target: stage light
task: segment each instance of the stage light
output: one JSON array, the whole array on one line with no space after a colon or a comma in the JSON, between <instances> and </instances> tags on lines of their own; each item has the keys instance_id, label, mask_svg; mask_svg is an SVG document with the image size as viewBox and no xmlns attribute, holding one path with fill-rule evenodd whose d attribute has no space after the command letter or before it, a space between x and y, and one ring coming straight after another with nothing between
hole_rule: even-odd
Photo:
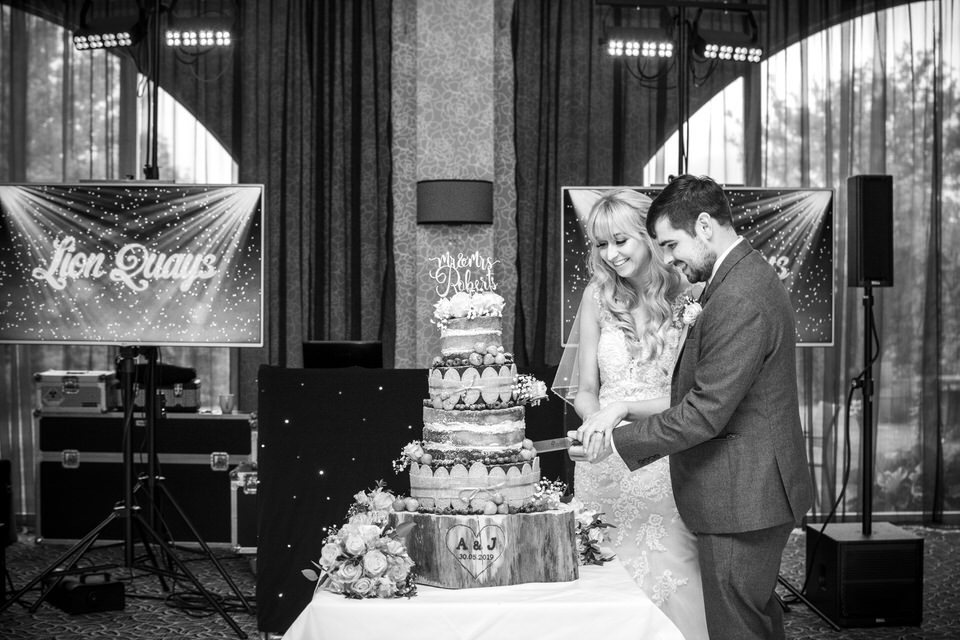
<instances>
[{"instance_id":1,"label":"stage light","mask_svg":"<svg viewBox=\"0 0 960 640\"><path fill-rule=\"evenodd\" d=\"M658 29L631 27L616 27L607 31L606 40L608 54L615 57L648 57L669 58L673 56L674 50L674 41L663 31Z\"/></svg>"},{"instance_id":2,"label":"stage light","mask_svg":"<svg viewBox=\"0 0 960 640\"><path fill-rule=\"evenodd\" d=\"M165 42L167 46L184 48L201 49L232 46L233 42L233 18L215 17L194 17L192 18L171 18L165 33Z\"/></svg>"},{"instance_id":3,"label":"stage light","mask_svg":"<svg viewBox=\"0 0 960 640\"><path fill-rule=\"evenodd\" d=\"M138 43L144 36L145 28L140 16L128 16L124 17L103 18L90 21L86 24L80 26L73 34L73 41L75 49L80 50L101 49L120 47L131 47Z\"/></svg>"},{"instance_id":4,"label":"stage light","mask_svg":"<svg viewBox=\"0 0 960 640\"><path fill-rule=\"evenodd\" d=\"M763 48L758 44L759 37L757 22L752 12L725 11L723 16L724 22L723 29L708 28L701 23L702 14L694 21L692 42L694 54L708 60L759 63L763 55Z\"/></svg>"}]
</instances>

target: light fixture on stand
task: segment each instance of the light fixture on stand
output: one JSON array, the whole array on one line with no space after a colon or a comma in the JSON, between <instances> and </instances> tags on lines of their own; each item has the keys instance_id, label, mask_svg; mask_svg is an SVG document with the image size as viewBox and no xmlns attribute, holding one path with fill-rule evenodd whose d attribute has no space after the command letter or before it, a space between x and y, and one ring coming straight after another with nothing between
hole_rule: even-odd
<instances>
[{"instance_id":1,"label":"light fixture on stand","mask_svg":"<svg viewBox=\"0 0 960 640\"><path fill-rule=\"evenodd\" d=\"M653 58L672 58L674 53L674 42L663 30L650 28L632 27L616 27L608 30L606 35L607 51L609 55L617 57L619 56Z\"/></svg>"},{"instance_id":2,"label":"light fixture on stand","mask_svg":"<svg viewBox=\"0 0 960 640\"><path fill-rule=\"evenodd\" d=\"M598 0L598 4L615 6L617 10L613 14L616 25L608 28L603 42L609 54L645 88L659 90L663 89L663 82L671 73L676 72L679 158L678 174L687 174L688 157L686 129L690 114L690 87L703 83L720 63L759 63L764 53L760 41L760 30L756 14L767 10L767 3L678 0L670 4L651 0ZM625 27L623 21L640 22L643 26ZM621 82L619 72L615 77L614 92ZM698 10L692 21L688 17L689 9ZM653 10L660 12L657 18L652 17Z\"/></svg>"},{"instance_id":3,"label":"light fixture on stand","mask_svg":"<svg viewBox=\"0 0 960 640\"><path fill-rule=\"evenodd\" d=\"M714 26L720 26L724 28L710 28L706 17L701 9L693 22L691 42L692 51L702 59L735 62L759 63L763 55L763 50L759 43L759 30L754 11L728 10L720 12L719 23L713 22Z\"/></svg>"},{"instance_id":4,"label":"light fixture on stand","mask_svg":"<svg viewBox=\"0 0 960 640\"><path fill-rule=\"evenodd\" d=\"M135 46L142 40L146 32L146 23L144 10L135 5L125 10L121 9L110 12L105 9L103 12L93 11L93 0L85 0L80 12L79 25L72 37L74 48L81 51Z\"/></svg>"},{"instance_id":5,"label":"light fixture on stand","mask_svg":"<svg viewBox=\"0 0 960 640\"><path fill-rule=\"evenodd\" d=\"M184 18L171 16L165 31L164 41L166 46L184 48L193 51L218 47L230 47L234 41L234 20L229 17L196 17Z\"/></svg>"}]
</instances>

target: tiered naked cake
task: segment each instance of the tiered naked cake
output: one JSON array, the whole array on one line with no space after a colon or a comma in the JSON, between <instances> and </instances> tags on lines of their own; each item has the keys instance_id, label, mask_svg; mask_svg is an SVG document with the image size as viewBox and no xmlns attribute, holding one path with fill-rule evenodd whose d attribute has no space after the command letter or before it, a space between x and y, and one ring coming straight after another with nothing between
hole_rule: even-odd
<instances>
[{"instance_id":1,"label":"tiered naked cake","mask_svg":"<svg viewBox=\"0 0 960 640\"><path fill-rule=\"evenodd\" d=\"M436 306L435 317L441 333L441 354L434 359L428 377L429 398L424 404L423 439L405 447L403 464L409 463L411 494L402 509L391 514L395 524L415 522L407 549L416 566L419 583L451 588L497 586L529 582L557 582L574 580L578 577L574 514L570 511L552 510L540 494L540 463L531 441L525 437L525 405L546 396L545 385L529 376L519 375L511 354L502 348L502 297L490 290L459 291L450 298L442 296Z\"/></svg>"}]
</instances>

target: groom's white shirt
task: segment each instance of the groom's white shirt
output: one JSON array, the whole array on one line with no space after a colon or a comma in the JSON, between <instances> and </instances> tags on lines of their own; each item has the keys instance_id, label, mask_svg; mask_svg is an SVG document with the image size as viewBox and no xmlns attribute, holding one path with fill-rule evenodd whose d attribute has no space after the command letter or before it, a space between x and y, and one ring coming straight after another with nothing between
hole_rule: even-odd
<instances>
[{"instance_id":1,"label":"groom's white shirt","mask_svg":"<svg viewBox=\"0 0 960 640\"><path fill-rule=\"evenodd\" d=\"M737 240L732 243L716 260L709 278L701 291L701 295L709 286L723 261L732 250L743 240L743 236L738 235ZM689 329L689 325L684 325L679 340L678 344L683 345ZM612 439L611 447L615 455L620 456ZM624 420L617 427L630 422L628 420ZM678 359L680 351L678 349Z\"/></svg>"}]
</instances>

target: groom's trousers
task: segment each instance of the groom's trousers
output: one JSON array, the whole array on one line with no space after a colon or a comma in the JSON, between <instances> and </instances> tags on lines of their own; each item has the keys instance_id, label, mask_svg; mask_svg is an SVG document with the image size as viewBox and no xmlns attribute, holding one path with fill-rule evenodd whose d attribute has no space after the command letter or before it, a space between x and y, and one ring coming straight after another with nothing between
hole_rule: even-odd
<instances>
[{"instance_id":1,"label":"groom's trousers","mask_svg":"<svg viewBox=\"0 0 960 640\"><path fill-rule=\"evenodd\" d=\"M711 640L784 639L782 608L774 595L782 554L794 525L792 522L765 529L742 533L720 534L697 534L707 625Z\"/></svg>"}]
</instances>

